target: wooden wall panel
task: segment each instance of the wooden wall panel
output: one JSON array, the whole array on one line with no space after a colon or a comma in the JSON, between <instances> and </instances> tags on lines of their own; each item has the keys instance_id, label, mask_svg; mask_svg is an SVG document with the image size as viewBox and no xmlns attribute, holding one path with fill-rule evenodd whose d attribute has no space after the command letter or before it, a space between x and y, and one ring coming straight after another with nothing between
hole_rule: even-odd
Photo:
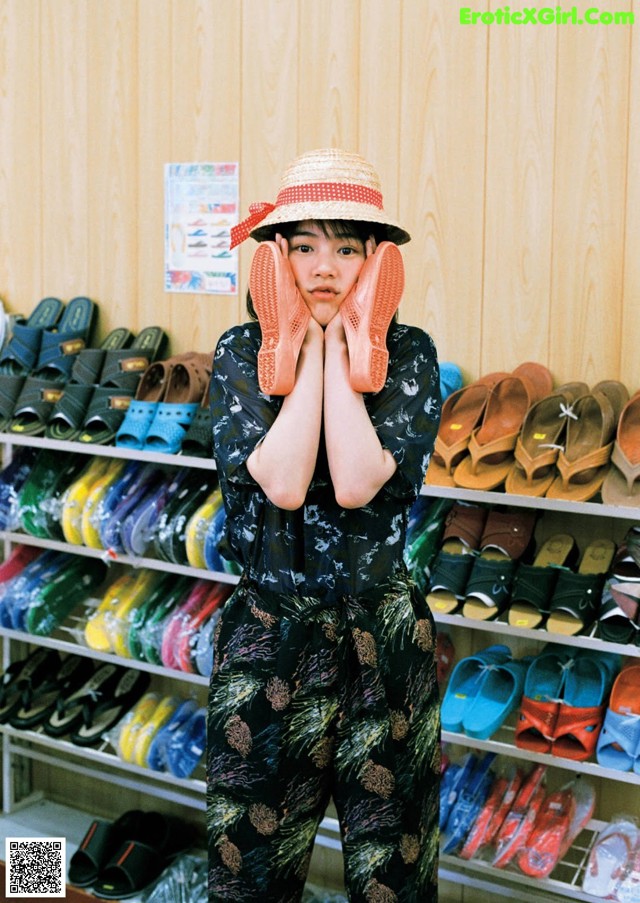
<instances>
[{"instance_id":1,"label":"wooden wall panel","mask_svg":"<svg viewBox=\"0 0 640 903\"><path fill-rule=\"evenodd\" d=\"M41 143L42 126L40 44L40 5L25 4L19 0L1 0L0 8L0 297L9 311L28 313L46 290L42 284L42 188Z\"/></svg>"},{"instance_id":2,"label":"wooden wall panel","mask_svg":"<svg viewBox=\"0 0 640 903\"><path fill-rule=\"evenodd\" d=\"M629 106L630 29L622 26L565 27L559 34L559 54L553 234L553 276L549 356L557 380L581 378L591 385L604 378L620 378L620 351L623 302L622 294L625 192ZM629 8L627 3L618 3L615 8Z\"/></svg>"},{"instance_id":3,"label":"wooden wall panel","mask_svg":"<svg viewBox=\"0 0 640 903\"><path fill-rule=\"evenodd\" d=\"M476 378L483 356L480 344L486 108L486 52L487 30L461 29L447 0L439 0L428 5L405 2L403 18L401 96L400 213L402 222L414 236L405 253L409 279L401 309L402 319L426 328L435 339L441 360L456 361L463 369L467 378Z\"/></svg>"},{"instance_id":4,"label":"wooden wall panel","mask_svg":"<svg viewBox=\"0 0 640 903\"><path fill-rule=\"evenodd\" d=\"M89 5L88 40L89 67L88 84L88 153L89 169L88 202L90 292L100 306L101 331L128 323L137 328L141 318L137 294L139 261L137 225L139 214L138 146L139 124L138 85L138 24L137 5L126 0L116 0L106 3L92 1Z\"/></svg>"},{"instance_id":5,"label":"wooden wall panel","mask_svg":"<svg viewBox=\"0 0 640 903\"><path fill-rule=\"evenodd\" d=\"M631 35L632 46L631 53L629 111L629 142L627 156L627 178L625 198L625 231L622 316L621 321L621 340L620 373L631 394L640 389L640 356L638 352L640 341L640 324L638 316L638 301L640 297L640 92L640 34L635 29ZM636 14L640 14L640 4L635 3Z\"/></svg>"},{"instance_id":6,"label":"wooden wall panel","mask_svg":"<svg viewBox=\"0 0 640 903\"><path fill-rule=\"evenodd\" d=\"M42 136L41 140L42 204L42 274L44 291L66 300L76 295L86 293L89 281L88 132L88 103L87 80L89 60L87 41L88 5L82 0L74 0L61 6L54 0L44 0L41 7Z\"/></svg>"},{"instance_id":7,"label":"wooden wall panel","mask_svg":"<svg viewBox=\"0 0 640 903\"><path fill-rule=\"evenodd\" d=\"M486 189L484 231L484 278L482 312L482 370L487 373L495 360L500 361L500 369L511 370L526 359L548 364L553 206L554 105L556 81L556 31L542 28L514 28L492 29L489 40Z\"/></svg>"}]
</instances>

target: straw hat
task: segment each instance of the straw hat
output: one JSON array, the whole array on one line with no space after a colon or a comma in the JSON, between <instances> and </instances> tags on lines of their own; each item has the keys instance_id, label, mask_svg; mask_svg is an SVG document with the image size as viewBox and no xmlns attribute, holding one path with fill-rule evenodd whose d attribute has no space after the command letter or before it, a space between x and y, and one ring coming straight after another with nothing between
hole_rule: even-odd
<instances>
[{"instance_id":1,"label":"straw hat","mask_svg":"<svg viewBox=\"0 0 640 903\"><path fill-rule=\"evenodd\" d=\"M231 229L231 247L236 246L250 236L259 241L273 239L275 225L306 220L354 220L386 226L387 239L399 245L410 241L410 235L384 212L380 180L373 166L358 154L337 149L316 149L294 159L283 175L275 204L264 202L250 205L250 216Z\"/></svg>"}]
</instances>

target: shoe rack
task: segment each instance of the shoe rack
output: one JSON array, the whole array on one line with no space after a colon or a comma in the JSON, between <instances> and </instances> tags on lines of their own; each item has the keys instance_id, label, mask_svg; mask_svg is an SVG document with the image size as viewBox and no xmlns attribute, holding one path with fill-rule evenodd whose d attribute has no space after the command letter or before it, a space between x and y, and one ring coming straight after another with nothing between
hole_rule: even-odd
<instances>
[{"instance_id":1,"label":"shoe rack","mask_svg":"<svg viewBox=\"0 0 640 903\"><path fill-rule=\"evenodd\" d=\"M17 782L22 773L21 762L37 762L169 801L203 814L205 807L204 766L191 779L181 779L122 761L112 750L108 741L95 748L79 747L66 740L53 738L37 730L20 730L1 724L2 756L3 812L8 814L28 800L28 781ZM560 864L563 880L547 879L535 882L510 872L501 872L481 862L464 861L452 856L441 857L441 878L482 891L486 890L511 899L515 891L521 900L593 899L585 895L581 897L576 885L577 875L588 854L588 846L570 851L575 861ZM53 647L64 654L85 655L98 662L107 661L146 671L172 684L189 686L204 695L209 678L96 651L71 639L36 636L7 628L0 628L3 648L3 669L23 653L27 646ZM435 486L423 485L422 495L489 505L523 506L579 519L586 517L611 518L617 523L640 520L639 510L607 506L591 502L583 503ZM9 462L14 448L20 446L154 463L175 467L215 469L214 461L203 458L161 454L116 447L12 435L0 434L4 467ZM489 635L499 635L501 643L518 640L542 644L552 641L589 648L615 650L626 656L640 656L640 647L622 647L588 636L563 636L540 630L515 628L505 622L472 620L457 614L436 614L437 624L491 642ZM518 749L513 742L513 729L504 726L490 740L479 741L462 734L443 733L443 740L454 745L497 754L509 758L540 762L551 768L637 786L638 776L601 767L589 762L576 762ZM235 575L184 566L153 558L117 555L117 564L133 568L141 567L233 584L239 580ZM104 551L41 538L20 532L4 532L5 552L18 543L105 559ZM334 818L324 817L316 843L337 851L341 848L338 823ZM593 839L604 823L593 820L588 829Z\"/></svg>"},{"instance_id":2,"label":"shoe rack","mask_svg":"<svg viewBox=\"0 0 640 903\"><path fill-rule=\"evenodd\" d=\"M607 821L594 818L549 878L536 880L514 870L500 870L481 860L464 860L454 855L441 855L440 877L490 894L530 901L556 901L569 897L594 903L595 898L581 891L582 874L592 845ZM424 496L483 505L535 509L555 528L559 518L563 520L563 529L576 534L617 533L620 540L632 522L640 523L640 508L613 506L597 502L580 502L542 497L521 496L502 491L484 491L424 484L421 492ZM487 740L478 740L461 733L443 731L442 741L464 750L475 750L522 762L546 765L563 783L575 775L584 775L596 780L598 798L616 788L619 795L625 794L627 810L637 814L640 803L640 778L637 774L604 767L591 761L581 762L518 748L515 744L513 716ZM458 614L433 613L436 625L447 629L453 638L480 648L497 642L518 648L551 642L586 649L614 652L625 658L640 658L640 646L611 643L592 635L567 635L549 632L541 627L534 629L515 627L508 623L505 612L495 620L481 621ZM456 661L468 653L458 652ZM595 623L589 633L595 633Z\"/></svg>"}]
</instances>

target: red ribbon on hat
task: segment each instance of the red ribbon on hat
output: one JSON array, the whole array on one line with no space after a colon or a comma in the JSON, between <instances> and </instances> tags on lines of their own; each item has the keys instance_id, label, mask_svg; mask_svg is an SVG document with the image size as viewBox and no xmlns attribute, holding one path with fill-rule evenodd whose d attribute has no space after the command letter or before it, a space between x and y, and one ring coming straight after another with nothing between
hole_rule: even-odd
<instances>
[{"instance_id":1,"label":"red ribbon on hat","mask_svg":"<svg viewBox=\"0 0 640 903\"><path fill-rule=\"evenodd\" d=\"M267 202L254 203L249 206L250 214L246 219L231 228L231 240L230 249L244 241L263 219L277 207L292 204L310 202L342 201L355 202L374 206L381 210L383 209L383 199L380 191L361 185L351 183L331 182L319 182L286 187L279 192L275 205Z\"/></svg>"},{"instance_id":2,"label":"red ribbon on hat","mask_svg":"<svg viewBox=\"0 0 640 903\"><path fill-rule=\"evenodd\" d=\"M271 212L275 209L275 205L268 202L259 202L250 204L249 209L250 215L242 221L230 229L231 239L230 248L233 248L247 239L254 228Z\"/></svg>"}]
</instances>

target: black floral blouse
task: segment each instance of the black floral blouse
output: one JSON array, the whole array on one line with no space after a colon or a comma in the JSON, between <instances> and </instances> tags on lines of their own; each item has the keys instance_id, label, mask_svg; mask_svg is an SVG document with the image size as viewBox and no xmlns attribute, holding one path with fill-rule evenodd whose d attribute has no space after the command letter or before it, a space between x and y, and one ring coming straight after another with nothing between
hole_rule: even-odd
<instances>
[{"instance_id":1,"label":"black floral blouse","mask_svg":"<svg viewBox=\"0 0 640 903\"><path fill-rule=\"evenodd\" d=\"M299 594L329 601L346 594L357 596L389 582L403 567L403 554L409 509L420 491L437 431L440 413L439 372L435 348L430 335L415 327L392 323L388 335L389 365L386 383L380 393L364 395L366 407L383 447L390 451L398 466L393 476L366 506L348 510L336 504L322 438L315 471L304 505L293 512L273 506L248 471L245 461L276 419L283 397L265 395L258 390L257 356L261 341L260 325L255 321L229 329L219 340L214 356L211 402L213 425L214 455L227 514L227 533L223 549L225 556L237 561L248 575L267 591Z\"/></svg>"}]
</instances>

